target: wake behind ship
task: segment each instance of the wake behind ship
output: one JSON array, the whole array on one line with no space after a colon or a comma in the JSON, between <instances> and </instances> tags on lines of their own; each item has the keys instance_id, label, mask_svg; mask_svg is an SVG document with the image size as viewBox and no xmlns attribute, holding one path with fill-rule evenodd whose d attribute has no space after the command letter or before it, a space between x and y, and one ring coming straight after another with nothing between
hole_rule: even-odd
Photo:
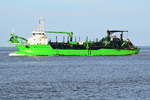
<instances>
[{"instance_id":1,"label":"wake behind ship","mask_svg":"<svg viewBox=\"0 0 150 100\"><path fill-rule=\"evenodd\" d=\"M86 41L76 41L76 38L73 42L73 32L66 32L48 31L44 31L44 26L42 18L39 22L37 29L38 30L32 31L32 37L28 39L18 36L13 33L11 33L11 37L9 41L14 44L16 45L16 46L19 50L15 52L8 54L11 56L44 56L63 55L80 55L84 56L95 55L128 55L135 54L139 53L140 49L133 45L131 41L129 39L125 40L123 38L123 33L129 31L119 30L107 30L107 36L103 38L100 40L92 41L87 39ZM46 33L67 34L65 35L68 35L67 40L67 42L65 42L65 38L63 36L63 42L58 42L56 36L56 40L57 41L53 42L50 40L48 40ZM118 37L115 35L113 34L115 33L120 33L120 36Z\"/></svg>"}]
</instances>

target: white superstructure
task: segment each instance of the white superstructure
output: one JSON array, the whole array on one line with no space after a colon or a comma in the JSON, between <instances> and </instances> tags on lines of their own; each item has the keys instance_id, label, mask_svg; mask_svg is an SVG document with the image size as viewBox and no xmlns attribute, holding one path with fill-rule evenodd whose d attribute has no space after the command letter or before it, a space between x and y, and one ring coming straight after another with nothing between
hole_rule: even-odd
<instances>
[{"instance_id":1,"label":"white superstructure","mask_svg":"<svg viewBox=\"0 0 150 100\"><path fill-rule=\"evenodd\" d=\"M28 44L48 44L48 40L46 34L44 30L44 19L42 18L40 18L39 23L36 29L37 30L32 31L32 37L28 39Z\"/></svg>"}]
</instances>

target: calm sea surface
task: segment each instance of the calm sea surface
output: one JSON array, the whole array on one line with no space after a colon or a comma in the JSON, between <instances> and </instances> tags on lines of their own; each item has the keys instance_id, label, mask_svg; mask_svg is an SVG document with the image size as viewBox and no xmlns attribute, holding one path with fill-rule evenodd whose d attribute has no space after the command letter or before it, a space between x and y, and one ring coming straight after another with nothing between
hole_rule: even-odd
<instances>
[{"instance_id":1,"label":"calm sea surface","mask_svg":"<svg viewBox=\"0 0 150 100\"><path fill-rule=\"evenodd\" d=\"M16 49L12 48L2 48L1 46L0 51L0 100L150 100L150 47L142 47L140 54L127 56L49 56L27 57L9 57L8 53L12 52Z\"/></svg>"}]
</instances>

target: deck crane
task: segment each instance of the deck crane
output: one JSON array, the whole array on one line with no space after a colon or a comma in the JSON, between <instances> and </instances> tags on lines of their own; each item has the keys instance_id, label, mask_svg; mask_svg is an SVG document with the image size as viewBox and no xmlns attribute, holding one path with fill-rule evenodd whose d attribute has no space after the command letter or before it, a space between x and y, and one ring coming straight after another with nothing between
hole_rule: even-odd
<instances>
[{"instance_id":1,"label":"deck crane","mask_svg":"<svg viewBox=\"0 0 150 100\"><path fill-rule=\"evenodd\" d=\"M14 43L21 43L23 41L27 42L27 39L24 38L16 35L13 33L11 33L11 37L9 41L9 42Z\"/></svg>"},{"instance_id":2,"label":"deck crane","mask_svg":"<svg viewBox=\"0 0 150 100\"><path fill-rule=\"evenodd\" d=\"M107 30L107 36L110 37L110 35L111 35L118 32L122 34L120 34L120 38L123 42L123 33L125 32L129 32L126 30Z\"/></svg>"},{"instance_id":3,"label":"deck crane","mask_svg":"<svg viewBox=\"0 0 150 100\"><path fill-rule=\"evenodd\" d=\"M45 33L54 33L63 34L67 34L69 37L71 42L73 39L73 32L62 32L50 31L45 31Z\"/></svg>"}]
</instances>

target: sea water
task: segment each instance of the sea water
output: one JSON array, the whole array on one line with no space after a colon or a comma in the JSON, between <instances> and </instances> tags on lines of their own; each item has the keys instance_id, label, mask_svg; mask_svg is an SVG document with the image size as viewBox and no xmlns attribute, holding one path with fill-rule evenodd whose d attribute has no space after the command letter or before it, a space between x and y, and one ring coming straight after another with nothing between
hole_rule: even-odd
<instances>
[{"instance_id":1,"label":"sea water","mask_svg":"<svg viewBox=\"0 0 150 100\"><path fill-rule=\"evenodd\" d=\"M15 51L15 48L5 47L1 47L0 50L0 100L150 100L150 47L142 47L140 54L125 56L44 56L16 57L12 57L8 56L8 54Z\"/></svg>"}]
</instances>

